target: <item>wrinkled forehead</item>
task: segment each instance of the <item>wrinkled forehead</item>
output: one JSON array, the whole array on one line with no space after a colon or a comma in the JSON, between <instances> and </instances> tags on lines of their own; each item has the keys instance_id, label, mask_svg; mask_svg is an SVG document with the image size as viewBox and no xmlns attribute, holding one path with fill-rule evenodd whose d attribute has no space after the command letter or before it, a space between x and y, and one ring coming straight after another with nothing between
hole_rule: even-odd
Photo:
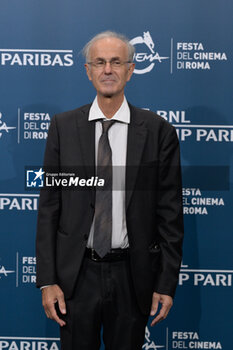
<instances>
[{"instance_id":1,"label":"wrinkled forehead","mask_svg":"<svg viewBox=\"0 0 233 350\"><path fill-rule=\"evenodd\" d=\"M102 58L107 59L116 58L127 59L128 53L128 49L126 43L125 43L121 40L117 38L108 37L110 38L106 38L100 39L93 43L91 47L90 48L89 55L91 59L92 60L98 58Z\"/></svg>"}]
</instances>

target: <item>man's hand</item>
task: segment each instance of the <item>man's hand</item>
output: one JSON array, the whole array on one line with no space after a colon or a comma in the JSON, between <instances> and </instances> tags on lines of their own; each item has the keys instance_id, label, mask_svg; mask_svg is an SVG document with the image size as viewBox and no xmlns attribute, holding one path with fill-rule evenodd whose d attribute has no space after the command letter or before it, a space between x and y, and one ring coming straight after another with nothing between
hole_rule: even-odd
<instances>
[{"instance_id":1,"label":"man's hand","mask_svg":"<svg viewBox=\"0 0 233 350\"><path fill-rule=\"evenodd\" d=\"M151 326L153 326L166 318L169 312L169 311L173 304L173 300L172 297L167 295L161 294L154 292L153 295L152 299L152 303L150 315L153 316L155 315L158 309L159 305L160 302L161 304L161 308L159 314L155 317L151 323Z\"/></svg>"},{"instance_id":2,"label":"man's hand","mask_svg":"<svg viewBox=\"0 0 233 350\"><path fill-rule=\"evenodd\" d=\"M56 321L61 327L65 325L67 323L58 317L55 307L55 303L58 302L59 309L62 314L66 314L66 307L64 299L64 295L61 289L57 284L49 286L43 288L42 291L42 304L44 308L47 317Z\"/></svg>"}]
</instances>

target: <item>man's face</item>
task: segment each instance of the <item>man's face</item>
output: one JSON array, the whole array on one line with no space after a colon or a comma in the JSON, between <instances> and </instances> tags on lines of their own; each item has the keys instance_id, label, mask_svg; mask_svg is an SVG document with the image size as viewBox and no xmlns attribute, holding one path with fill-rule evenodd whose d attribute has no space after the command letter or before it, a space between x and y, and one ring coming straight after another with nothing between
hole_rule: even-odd
<instances>
[{"instance_id":1,"label":"man's face","mask_svg":"<svg viewBox=\"0 0 233 350\"><path fill-rule=\"evenodd\" d=\"M115 67L109 63L110 61L113 62L117 60L122 63L128 61L128 51L127 47L125 43L118 38L108 38L100 39L93 44L90 49L89 57L89 61L95 64L85 64L86 69L89 80L91 80L97 92L97 95L100 96L111 97L124 94L124 89L126 82L130 80L134 69L134 63L125 63L118 66L120 67ZM94 63L107 61L107 63L101 67L97 67L99 66Z\"/></svg>"}]
</instances>

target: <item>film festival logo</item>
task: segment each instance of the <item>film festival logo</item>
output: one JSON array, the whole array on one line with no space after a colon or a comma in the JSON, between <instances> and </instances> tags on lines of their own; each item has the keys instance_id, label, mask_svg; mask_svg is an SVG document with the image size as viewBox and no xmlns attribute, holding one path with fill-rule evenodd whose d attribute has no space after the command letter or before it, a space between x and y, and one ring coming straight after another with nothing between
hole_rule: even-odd
<instances>
[{"instance_id":1,"label":"film festival logo","mask_svg":"<svg viewBox=\"0 0 233 350\"><path fill-rule=\"evenodd\" d=\"M44 176L43 176L45 172L44 172L41 167L38 171L34 170L27 170L26 173L26 187L28 188L37 189L43 187L44 183Z\"/></svg>"},{"instance_id":2,"label":"film festival logo","mask_svg":"<svg viewBox=\"0 0 233 350\"><path fill-rule=\"evenodd\" d=\"M9 133L9 130L13 129L17 129L15 128L17 127L7 126L6 122L3 122L2 119L2 114L0 111L0 138L2 137L3 133Z\"/></svg>"},{"instance_id":3,"label":"film festival logo","mask_svg":"<svg viewBox=\"0 0 233 350\"><path fill-rule=\"evenodd\" d=\"M15 271L13 270L7 270L4 265L0 265L0 279L1 281L2 277L8 277L8 274L15 273Z\"/></svg>"},{"instance_id":4,"label":"film festival logo","mask_svg":"<svg viewBox=\"0 0 233 350\"><path fill-rule=\"evenodd\" d=\"M150 332L148 328L149 327L146 327L145 336L145 342L143 346L142 345L142 350L150 350L148 349L156 350L166 347L162 345L156 345L154 341L150 339Z\"/></svg>"},{"instance_id":5,"label":"film festival logo","mask_svg":"<svg viewBox=\"0 0 233 350\"><path fill-rule=\"evenodd\" d=\"M160 56L158 52L155 51L155 44L153 40L149 31L145 32L143 32L143 36L138 36L132 39L130 42L133 46L142 44L147 47L147 52L139 52L135 53L134 58L137 64L137 68L139 64L142 68L138 69L138 68L134 69L134 73L139 74L144 74L150 72L154 67L156 63L154 62L158 62L160 63L164 60L166 60L170 58L168 57L164 57ZM145 65L146 62L146 67Z\"/></svg>"}]
</instances>

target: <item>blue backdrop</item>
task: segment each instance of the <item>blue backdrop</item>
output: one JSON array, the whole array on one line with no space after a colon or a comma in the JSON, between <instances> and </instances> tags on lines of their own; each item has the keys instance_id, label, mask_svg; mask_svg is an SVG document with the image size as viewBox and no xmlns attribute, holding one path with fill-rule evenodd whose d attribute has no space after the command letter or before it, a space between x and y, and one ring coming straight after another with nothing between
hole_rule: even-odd
<instances>
[{"instance_id":1,"label":"blue backdrop","mask_svg":"<svg viewBox=\"0 0 233 350\"><path fill-rule=\"evenodd\" d=\"M46 318L42 309L40 292L35 289L35 252L34 248L38 192L33 186L26 188L27 176L24 168L41 167L48 127L53 114L78 107L93 100L95 92L86 76L81 50L87 41L98 32L109 29L125 33L136 47L136 70L126 90L127 99L136 106L153 110L175 126L181 142L185 228L184 255L174 307L165 321L153 328L147 327L144 349L232 349L232 318L233 310L232 287L233 264L232 175L233 154L232 91L233 3L229 0L196 1L164 0L127 1L119 0L115 3L105 0L55 1L17 0L5 1L0 2L0 213L1 217L0 254L0 349L20 350L27 349L35 350L46 349L55 350L59 348L59 334L57 325Z\"/></svg>"}]
</instances>

